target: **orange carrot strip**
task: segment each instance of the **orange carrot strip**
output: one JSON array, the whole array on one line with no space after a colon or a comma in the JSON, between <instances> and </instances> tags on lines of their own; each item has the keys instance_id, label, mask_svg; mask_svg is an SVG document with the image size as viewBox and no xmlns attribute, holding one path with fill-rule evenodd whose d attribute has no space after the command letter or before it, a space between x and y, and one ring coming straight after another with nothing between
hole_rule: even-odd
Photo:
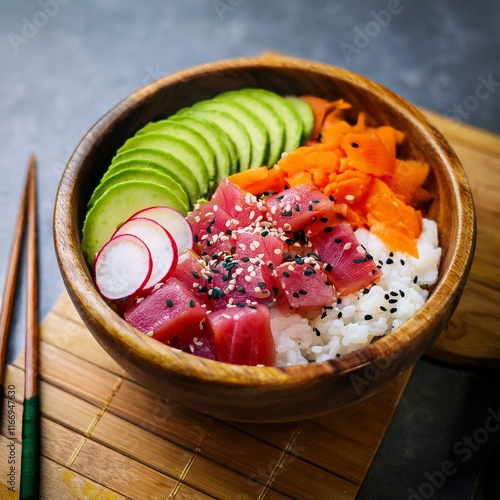
<instances>
[{"instance_id":1,"label":"orange carrot strip","mask_svg":"<svg viewBox=\"0 0 500 500\"><path fill-rule=\"evenodd\" d=\"M261 194L265 192L277 192L283 190L285 186L284 177L284 173L278 169L269 169L264 166L263 167L253 168L233 174L228 177L228 180L242 188L242 189L255 195Z\"/></svg>"},{"instance_id":2,"label":"orange carrot strip","mask_svg":"<svg viewBox=\"0 0 500 500\"><path fill-rule=\"evenodd\" d=\"M414 210L411 206L407 205L380 179L374 178L370 192L366 203L367 215L367 222L370 229L374 234L378 235L381 239L391 251L401 251L418 258L418 252L416 241L421 231L421 213Z\"/></svg>"},{"instance_id":3,"label":"orange carrot strip","mask_svg":"<svg viewBox=\"0 0 500 500\"><path fill-rule=\"evenodd\" d=\"M395 157L389 153L380 140L372 138L367 135L357 133L357 134L350 133L345 136L342 146L346 153L348 161L348 165L351 167L373 175L379 177L387 175L391 175L395 167Z\"/></svg>"}]
</instances>

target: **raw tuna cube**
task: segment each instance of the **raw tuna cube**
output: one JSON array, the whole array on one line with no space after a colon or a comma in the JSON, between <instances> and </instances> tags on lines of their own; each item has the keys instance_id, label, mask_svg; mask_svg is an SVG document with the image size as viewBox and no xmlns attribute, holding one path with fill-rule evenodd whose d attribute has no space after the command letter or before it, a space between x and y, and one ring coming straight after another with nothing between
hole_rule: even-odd
<instances>
[{"instance_id":1,"label":"raw tuna cube","mask_svg":"<svg viewBox=\"0 0 500 500\"><path fill-rule=\"evenodd\" d=\"M265 207L259 202L255 196L244 191L238 186L225 179L221 182L211 198L211 203L229 214L229 216L239 221L239 227L245 227L255 223L259 216L265 217L266 212Z\"/></svg>"},{"instance_id":2,"label":"raw tuna cube","mask_svg":"<svg viewBox=\"0 0 500 500\"><path fill-rule=\"evenodd\" d=\"M299 231L305 228L316 219L327 215L331 209L333 202L314 186L306 184L301 184L266 198L265 203L269 217L276 221L277 226L286 231L293 232Z\"/></svg>"},{"instance_id":3,"label":"raw tuna cube","mask_svg":"<svg viewBox=\"0 0 500 500\"><path fill-rule=\"evenodd\" d=\"M336 299L336 295L335 290L329 278L323 270L322 265L312 258L308 257L302 258L297 256L295 261L282 263L276 270L277 288L282 292L284 292L290 308L309 307L307 308L326 306L333 304Z\"/></svg>"},{"instance_id":4,"label":"raw tuna cube","mask_svg":"<svg viewBox=\"0 0 500 500\"><path fill-rule=\"evenodd\" d=\"M276 358L275 345L271 330L269 312L266 306L259 305L249 307L234 307L213 311L207 315L207 326L210 332L216 348L219 360L224 362L245 365L264 365L271 366L275 364Z\"/></svg>"},{"instance_id":5,"label":"raw tuna cube","mask_svg":"<svg viewBox=\"0 0 500 500\"><path fill-rule=\"evenodd\" d=\"M127 311L124 316L127 321L142 332L148 334L153 331L152 337L166 344L172 338L178 336L180 344L190 343L194 337L200 335L206 315L206 310L192 292L176 278L169 278L164 285L154 291L141 302Z\"/></svg>"},{"instance_id":6,"label":"raw tuna cube","mask_svg":"<svg viewBox=\"0 0 500 500\"><path fill-rule=\"evenodd\" d=\"M205 330L203 330L198 337L194 337L191 342L181 345L178 337L171 338L170 346L177 348L185 352L208 359L218 360L218 358L214 343L209 333Z\"/></svg>"},{"instance_id":7,"label":"raw tuna cube","mask_svg":"<svg viewBox=\"0 0 500 500\"><path fill-rule=\"evenodd\" d=\"M248 258L258 258L262 264L271 268L278 266L283 261L283 254L287 251L288 245L284 242L282 238L270 233L267 229L264 229L253 232L246 231L236 233L235 257L239 259Z\"/></svg>"},{"instance_id":8,"label":"raw tuna cube","mask_svg":"<svg viewBox=\"0 0 500 500\"><path fill-rule=\"evenodd\" d=\"M324 268L339 293L345 295L361 290L370 286L380 277L381 271L374 262L372 257L361 247L350 225L345 222L328 228L309 237L317 253L325 264Z\"/></svg>"}]
</instances>

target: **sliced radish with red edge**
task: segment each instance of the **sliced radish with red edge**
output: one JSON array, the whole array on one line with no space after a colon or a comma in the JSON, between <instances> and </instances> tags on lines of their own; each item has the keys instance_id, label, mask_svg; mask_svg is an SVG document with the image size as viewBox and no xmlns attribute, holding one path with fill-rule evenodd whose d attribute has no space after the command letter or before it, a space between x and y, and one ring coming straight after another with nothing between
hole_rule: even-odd
<instances>
[{"instance_id":1,"label":"sliced radish with red edge","mask_svg":"<svg viewBox=\"0 0 500 500\"><path fill-rule=\"evenodd\" d=\"M186 250L193 248L194 243L192 230L190 224L182 214L176 210L165 206L156 206L144 209L131 216L130 219L143 218L147 218L153 220L162 226L167 231L168 231L176 243L179 255Z\"/></svg>"},{"instance_id":2,"label":"sliced radish with red edge","mask_svg":"<svg viewBox=\"0 0 500 500\"><path fill-rule=\"evenodd\" d=\"M177 247L175 242L171 235L159 224L151 219L143 218L135 218L128 220L117 229L112 238L122 234L133 234L142 240L146 245L151 253L152 265L152 271L148 281L142 289L147 290L151 288L159 282L167 279L177 264L178 256Z\"/></svg>"},{"instance_id":3,"label":"sliced radish with red edge","mask_svg":"<svg viewBox=\"0 0 500 500\"><path fill-rule=\"evenodd\" d=\"M95 260L94 271L96 286L103 297L110 300L124 299L140 291L149 280L153 267L150 251L144 242L136 236L129 234L124 234L111 239L105 244L98 254Z\"/></svg>"}]
</instances>

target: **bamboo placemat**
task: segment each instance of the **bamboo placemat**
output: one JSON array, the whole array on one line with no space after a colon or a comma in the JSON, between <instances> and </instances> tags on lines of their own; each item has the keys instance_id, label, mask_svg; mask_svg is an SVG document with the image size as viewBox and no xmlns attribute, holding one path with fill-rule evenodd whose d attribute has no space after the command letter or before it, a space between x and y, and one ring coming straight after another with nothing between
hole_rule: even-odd
<instances>
[{"instance_id":1,"label":"bamboo placemat","mask_svg":"<svg viewBox=\"0 0 500 500\"><path fill-rule=\"evenodd\" d=\"M41 326L40 361L40 394L42 405L42 498L47 499L201 499L214 498L237 500L298 498L305 499L322 498L351 499L355 497L373 459L406 384L408 373L388 387L365 401L336 412L313 419L283 424L250 424L225 422L181 407L137 384L104 352L83 325L67 295L63 294ZM2 499L18 498L21 449L21 427L24 373L22 353L7 370L3 425L0 438L0 495Z\"/></svg>"}]
</instances>

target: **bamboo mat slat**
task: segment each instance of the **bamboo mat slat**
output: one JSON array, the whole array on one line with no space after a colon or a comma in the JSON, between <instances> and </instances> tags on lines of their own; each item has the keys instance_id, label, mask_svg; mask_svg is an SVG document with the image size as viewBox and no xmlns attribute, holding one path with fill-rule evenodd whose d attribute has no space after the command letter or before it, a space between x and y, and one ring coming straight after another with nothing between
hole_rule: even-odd
<instances>
[{"instance_id":1,"label":"bamboo mat slat","mask_svg":"<svg viewBox=\"0 0 500 500\"><path fill-rule=\"evenodd\" d=\"M41 326L40 390L42 407L42 498L181 499L244 499L325 498L333 494L340 499L354 498L368 470L409 376L407 374L372 398L337 412L310 420L280 424L228 423L184 408L136 383L106 355L82 324L67 295L63 294ZM5 417L2 431L2 445L15 441L15 457L19 460L22 446L20 427L22 411L24 370L21 354L6 372L6 387L15 387L15 399L7 401L15 407L15 428L11 437ZM20 467L16 462L13 493L2 478L1 498L17 498ZM8 470L9 447L0 447L0 474L4 479ZM7 416L8 404L3 409Z\"/></svg>"}]
</instances>

